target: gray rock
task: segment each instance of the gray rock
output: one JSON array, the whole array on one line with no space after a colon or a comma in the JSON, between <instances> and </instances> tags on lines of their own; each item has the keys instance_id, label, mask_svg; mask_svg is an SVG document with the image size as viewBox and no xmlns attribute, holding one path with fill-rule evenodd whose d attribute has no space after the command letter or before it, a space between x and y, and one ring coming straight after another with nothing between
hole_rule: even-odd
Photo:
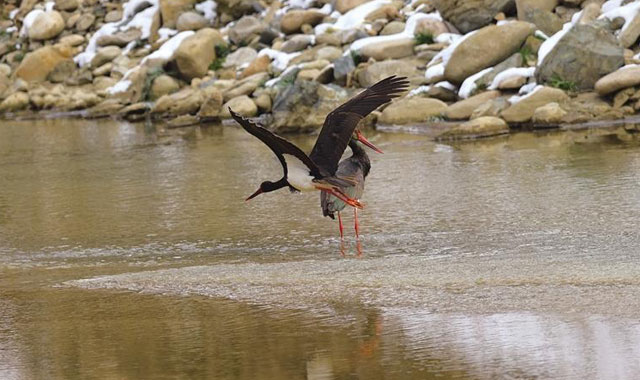
<instances>
[{"instance_id":1,"label":"gray rock","mask_svg":"<svg viewBox=\"0 0 640 380\"><path fill-rule=\"evenodd\" d=\"M347 76L355 70L355 65L353 59L351 55L344 55L334 61L334 78L340 82L344 82Z\"/></svg>"},{"instance_id":2,"label":"gray rock","mask_svg":"<svg viewBox=\"0 0 640 380\"><path fill-rule=\"evenodd\" d=\"M280 50L286 53L290 53L299 51L303 50L310 45L313 41L314 36L300 34L294 36L288 40L283 43Z\"/></svg>"},{"instance_id":3,"label":"gray rock","mask_svg":"<svg viewBox=\"0 0 640 380\"><path fill-rule=\"evenodd\" d=\"M476 80L476 86L480 88L484 87L485 88L489 86L492 82L495 77L501 72L510 68L514 68L522 66L523 62L522 55L518 53L515 53L505 60L501 62L492 68L492 70L487 73Z\"/></svg>"},{"instance_id":4,"label":"gray rock","mask_svg":"<svg viewBox=\"0 0 640 380\"><path fill-rule=\"evenodd\" d=\"M241 47L234 52L230 54L226 57L224 62L223 67L227 68L232 67L239 67L250 64L257 56L257 51L250 47Z\"/></svg>"},{"instance_id":5,"label":"gray rock","mask_svg":"<svg viewBox=\"0 0 640 380\"><path fill-rule=\"evenodd\" d=\"M76 21L75 25L75 29L78 31L85 31L89 29L93 24L94 23L96 18L93 14L89 13L84 13L86 14L81 15L79 19Z\"/></svg>"},{"instance_id":6,"label":"gray rock","mask_svg":"<svg viewBox=\"0 0 640 380\"><path fill-rule=\"evenodd\" d=\"M78 0L56 0L55 2L55 6L58 10L67 11L73 11L78 8L79 3Z\"/></svg>"},{"instance_id":7,"label":"gray rock","mask_svg":"<svg viewBox=\"0 0 640 380\"><path fill-rule=\"evenodd\" d=\"M112 10L105 15L105 22L110 23L108 22L113 22L120 21L122 18L122 12L119 10Z\"/></svg>"},{"instance_id":8,"label":"gray rock","mask_svg":"<svg viewBox=\"0 0 640 380\"><path fill-rule=\"evenodd\" d=\"M523 16L520 20L530 22L537 26L539 30L543 31L546 35L550 36L562 29L563 25L563 21L555 14L551 12L542 9L529 7L522 11Z\"/></svg>"},{"instance_id":9,"label":"gray rock","mask_svg":"<svg viewBox=\"0 0 640 380\"><path fill-rule=\"evenodd\" d=\"M513 9L515 4L514 0L436 0L436 7L445 20L449 21L459 30L463 33L471 31L490 24L493 20L494 16L501 12L507 12Z\"/></svg>"},{"instance_id":10,"label":"gray rock","mask_svg":"<svg viewBox=\"0 0 640 380\"><path fill-rule=\"evenodd\" d=\"M558 42L555 46L543 59L539 64L535 74L538 83L546 83L556 80L562 80L572 82L581 90L593 88L597 80L624 65L623 49L610 31L590 25L574 25Z\"/></svg>"},{"instance_id":11,"label":"gray rock","mask_svg":"<svg viewBox=\"0 0 640 380\"><path fill-rule=\"evenodd\" d=\"M122 51L119 47L115 46L109 46L98 49L97 53L91 61L91 67L96 68L106 63L111 61L120 55Z\"/></svg>"},{"instance_id":12,"label":"gray rock","mask_svg":"<svg viewBox=\"0 0 640 380\"><path fill-rule=\"evenodd\" d=\"M97 46L106 46L113 45L121 47L125 46L132 41L136 40L140 38L142 34L140 30L136 28L133 28L123 32L118 32L114 34L110 35L104 35L99 37L97 41Z\"/></svg>"},{"instance_id":13,"label":"gray rock","mask_svg":"<svg viewBox=\"0 0 640 380\"><path fill-rule=\"evenodd\" d=\"M314 81L309 81L299 80L292 85L281 88L275 98L272 108L272 117L269 127L277 132L307 132L315 130L323 125L325 119L327 114L345 101L348 95L344 89L332 86L326 86Z\"/></svg>"},{"instance_id":14,"label":"gray rock","mask_svg":"<svg viewBox=\"0 0 640 380\"><path fill-rule=\"evenodd\" d=\"M248 44L252 40L255 35L260 35L262 31L266 29L266 25L257 18L252 16L245 16L238 20L234 26L230 28L229 33L229 38L235 45Z\"/></svg>"},{"instance_id":15,"label":"gray rock","mask_svg":"<svg viewBox=\"0 0 640 380\"><path fill-rule=\"evenodd\" d=\"M57 64L51 72L47 75L47 80L53 83L63 83L67 78L71 77L76 70L76 64L71 60L64 60Z\"/></svg>"},{"instance_id":16,"label":"gray rock","mask_svg":"<svg viewBox=\"0 0 640 380\"><path fill-rule=\"evenodd\" d=\"M362 87L368 87L387 77L392 76L390 75L404 76L411 78L416 76L418 72L414 64L400 60L388 60L386 61L373 63L357 74L358 81Z\"/></svg>"},{"instance_id":17,"label":"gray rock","mask_svg":"<svg viewBox=\"0 0 640 380\"><path fill-rule=\"evenodd\" d=\"M178 31L194 30L198 30L208 26L209 22L206 18L198 13L194 12L183 12L178 18L176 22L176 26Z\"/></svg>"},{"instance_id":18,"label":"gray rock","mask_svg":"<svg viewBox=\"0 0 640 380\"><path fill-rule=\"evenodd\" d=\"M400 21L391 21L391 22L384 26L384 27L379 34L382 35L391 35L403 32L405 28L405 23Z\"/></svg>"}]
</instances>

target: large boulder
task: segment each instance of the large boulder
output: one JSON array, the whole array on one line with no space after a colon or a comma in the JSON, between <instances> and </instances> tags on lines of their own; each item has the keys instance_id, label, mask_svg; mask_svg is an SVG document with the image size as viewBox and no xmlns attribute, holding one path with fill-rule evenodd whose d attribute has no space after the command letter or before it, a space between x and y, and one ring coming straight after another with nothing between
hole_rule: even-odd
<instances>
[{"instance_id":1,"label":"large boulder","mask_svg":"<svg viewBox=\"0 0 640 380\"><path fill-rule=\"evenodd\" d=\"M610 31L591 25L584 25L578 24L568 30L538 64L535 75L538 83L548 83L560 80L572 83L580 90L591 89L600 78L624 65L624 50ZM541 50L545 49L546 43L542 45Z\"/></svg>"},{"instance_id":2,"label":"large boulder","mask_svg":"<svg viewBox=\"0 0 640 380\"><path fill-rule=\"evenodd\" d=\"M162 18L162 25L167 28L175 29L177 20L181 13L185 11L193 9L193 7L197 0L160 0L160 11Z\"/></svg>"},{"instance_id":3,"label":"large boulder","mask_svg":"<svg viewBox=\"0 0 640 380\"><path fill-rule=\"evenodd\" d=\"M176 26L178 31L192 30L198 30L206 27L209 25L209 21L203 16L196 12L183 12L178 18L176 22Z\"/></svg>"},{"instance_id":4,"label":"large boulder","mask_svg":"<svg viewBox=\"0 0 640 380\"><path fill-rule=\"evenodd\" d=\"M72 58L73 54L73 49L67 45L55 45L51 46L46 46L36 50L26 55L18 67L15 72L16 77L20 78L26 81L44 81L52 70L61 62Z\"/></svg>"},{"instance_id":5,"label":"large boulder","mask_svg":"<svg viewBox=\"0 0 640 380\"><path fill-rule=\"evenodd\" d=\"M393 75L400 76L415 77L417 73L415 65L409 62L400 60L388 60L386 61L373 63L357 73L357 77L358 81L362 87L368 87L387 77Z\"/></svg>"},{"instance_id":6,"label":"large boulder","mask_svg":"<svg viewBox=\"0 0 640 380\"><path fill-rule=\"evenodd\" d=\"M255 91L260 85L265 83L269 78L269 74L264 72L252 75L240 81L234 86L223 93L225 101L243 95L249 95Z\"/></svg>"},{"instance_id":7,"label":"large boulder","mask_svg":"<svg viewBox=\"0 0 640 380\"><path fill-rule=\"evenodd\" d=\"M219 116L226 119L231 117L229 110L230 109L244 117L254 117L257 113L258 109L255 103L252 99L245 95L242 95L229 100L225 103L219 113Z\"/></svg>"},{"instance_id":8,"label":"large boulder","mask_svg":"<svg viewBox=\"0 0 640 380\"><path fill-rule=\"evenodd\" d=\"M40 14L36 17L32 25L28 29L28 35L31 40L47 40L55 37L63 31L65 27L65 21L59 12L55 11L48 11Z\"/></svg>"},{"instance_id":9,"label":"large boulder","mask_svg":"<svg viewBox=\"0 0 640 380\"><path fill-rule=\"evenodd\" d=\"M223 65L224 68L239 68L243 66L248 65L257 57L257 51L250 47L241 47L232 53L226 56L225 61Z\"/></svg>"},{"instance_id":10,"label":"large boulder","mask_svg":"<svg viewBox=\"0 0 640 380\"><path fill-rule=\"evenodd\" d=\"M15 92L9 96L0 103L0 112L12 112L24 109L29 105L29 97L27 93L21 92Z\"/></svg>"},{"instance_id":11,"label":"large boulder","mask_svg":"<svg viewBox=\"0 0 640 380\"><path fill-rule=\"evenodd\" d=\"M436 140L450 140L471 139L482 138L506 134L509 134L509 128L506 122L500 118L489 116L484 116L466 122L451 129L445 131L436 137Z\"/></svg>"},{"instance_id":12,"label":"large boulder","mask_svg":"<svg viewBox=\"0 0 640 380\"><path fill-rule=\"evenodd\" d=\"M327 114L345 101L349 94L342 88L331 86L326 86L314 81L310 81L298 80L292 85L280 89L273 103L272 112L272 117L268 126L277 132L306 132L313 131L322 126Z\"/></svg>"},{"instance_id":13,"label":"large boulder","mask_svg":"<svg viewBox=\"0 0 640 380\"><path fill-rule=\"evenodd\" d=\"M553 11L558 4L558 0L515 0L518 18L522 20L525 16L525 12L530 9L538 9L549 12Z\"/></svg>"},{"instance_id":14,"label":"large boulder","mask_svg":"<svg viewBox=\"0 0 640 380\"><path fill-rule=\"evenodd\" d=\"M204 28L195 33L195 34L184 39L177 50L174 56L178 69L184 78L190 79L203 77L208 71L210 64L216 59L215 46L224 42L222 35L217 30L210 28Z\"/></svg>"},{"instance_id":15,"label":"large boulder","mask_svg":"<svg viewBox=\"0 0 640 380\"><path fill-rule=\"evenodd\" d=\"M315 9L311 9L307 10L291 10L285 13L281 20L280 28L283 33L288 34L299 32L302 25L307 24L314 26L320 23L325 16L325 14Z\"/></svg>"},{"instance_id":16,"label":"large boulder","mask_svg":"<svg viewBox=\"0 0 640 380\"><path fill-rule=\"evenodd\" d=\"M560 17L550 11L545 10L535 7L527 7L522 12L524 17L518 18L522 21L526 21L535 24L539 30L550 36L562 29L564 23Z\"/></svg>"},{"instance_id":17,"label":"large boulder","mask_svg":"<svg viewBox=\"0 0 640 380\"><path fill-rule=\"evenodd\" d=\"M374 59L380 61L387 59L396 59L406 57L412 55L415 42L414 38L408 37L399 38L368 44L361 48L360 48L359 52L362 56Z\"/></svg>"},{"instance_id":18,"label":"large boulder","mask_svg":"<svg viewBox=\"0 0 640 380\"><path fill-rule=\"evenodd\" d=\"M171 94L178 91L180 87L178 81L169 75L164 74L156 77L153 81L150 88L149 93L149 99L153 101L165 95Z\"/></svg>"},{"instance_id":19,"label":"large boulder","mask_svg":"<svg viewBox=\"0 0 640 380\"><path fill-rule=\"evenodd\" d=\"M106 46L113 45L121 47L125 46L131 42L140 38L142 34L138 28L132 28L125 31L118 32L113 34L109 34L101 35L97 40L97 46Z\"/></svg>"},{"instance_id":20,"label":"large boulder","mask_svg":"<svg viewBox=\"0 0 640 380\"><path fill-rule=\"evenodd\" d=\"M561 90L549 87L542 87L525 96L502 112L501 117L508 122L527 122L532 118L536 109L550 103L554 102L559 104L563 104L569 101L569 97Z\"/></svg>"},{"instance_id":21,"label":"large boulder","mask_svg":"<svg viewBox=\"0 0 640 380\"><path fill-rule=\"evenodd\" d=\"M535 30L535 26L529 23L516 21L499 26L493 25L483 28L467 38L456 47L447 63L445 67L444 74L445 79L453 83L460 84L468 77L484 69L492 66L504 60L517 51L529 35L533 34Z\"/></svg>"},{"instance_id":22,"label":"large boulder","mask_svg":"<svg viewBox=\"0 0 640 380\"><path fill-rule=\"evenodd\" d=\"M595 84L595 90L601 95L607 95L616 91L626 88L638 85L640 84L640 66L631 66L629 67L624 67L605 76L598 80Z\"/></svg>"},{"instance_id":23,"label":"large boulder","mask_svg":"<svg viewBox=\"0 0 640 380\"><path fill-rule=\"evenodd\" d=\"M186 114L192 114L197 112L205 99L202 92L197 89L187 87L177 92L169 95L165 95L159 98L150 112L157 114L172 115L176 116Z\"/></svg>"},{"instance_id":24,"label":"large boulder","mask_svg":"<svg viewBox=\"0 0 640 380\"><path fill-rule=\"evenodd\" d=\"M229 30L229 40L236 45L248 44L256 36L263 32L267 27L264 23L254 16L244 16L233 25Z\"/></svg>"},{"instance_id":25,"label":"large boulder","mask_svg":"<svg viewBox=\"0 0 640 380\"><path fill-rule=\"evenodd\" d=\"M92 59L91 62L91 67L95 68L100 66L108 62L113 61L117 57L121 55L122 51L119 47L115 46L105 46L107 47L100 48Z\"/></svg>"},{"instance_id":26,"label":"large boulder","mask_svg":"<svg viewBox=\"0 0 640 380\"><path fill-rule=\"evenodd\" d=\"M439 116L443 114L447 108L447 104L437 99L425 98L417 96L403 98L396 100L384 109L378 121L383 124L405 124L418 123L428 121L429 117Z\"/></svg>"},{"instance_id":27,"label":"large boulder","mask_svg":"<svg viewBox=\"0 0 640 380\"><path fill-rule=\"evenodd\" d=\"M464 33L474 30L487 25L491 23L496 15L501 12L507 12L514 7L514 0L436 0L435 3L437 9L444 18L449 21L459 30Z\"/></svg>"},{"instance_id":28,"label":"large boulder","mask_svg":"<svg viewBox=\"0 0 640 380\"><path fill-rule=\"evenodd\" d=\"M468 119L472 114L475 109L489 101L500 96L500 91L488 91L473 96L453 104L448 107L444 114L447 119L455 120Z\"/></svg>"}]
</instances>

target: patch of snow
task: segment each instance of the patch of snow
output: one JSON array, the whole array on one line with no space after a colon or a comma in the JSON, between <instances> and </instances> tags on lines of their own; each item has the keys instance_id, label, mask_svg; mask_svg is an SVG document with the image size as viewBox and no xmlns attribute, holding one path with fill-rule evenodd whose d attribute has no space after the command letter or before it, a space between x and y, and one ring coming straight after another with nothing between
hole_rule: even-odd
<instances>
[{"instance_id":1,"label":"patch of snow","mask_svg":"<svg viewBox=\"0 0 640 380\"><path fill-rule=\"evenodd\" d=\"M154 14L159 10L158 6L153 6L148 8L147 8L141 12L136 14L133 18L122 30L124 31L133 28L139 28L141 32L141 38L146 39L150 36L153 19Z\"/></svg>"},{"instance_id":2,"label":"patch of snow","mask_svg":"<svg viewBox=\"0 0 640 380\"><path fill-rule=\"evenodd\" d=\"M331 4L328 3L318 10L318 11L326 15L330 15L332 12L332 8Z\"/></svg>"},{"instance_id":3,"label":"patch of snow","mask_svg":"<svg viewBox=\"0 0 640 380\"><path fill-rule=\"evenodd\" d=\"M165 40L170 38L178 33L178 31L174 29L166 28L163 27L158 30L159 39L161 40Z\"/></svg>"},{"instance_id":4,"label":"patch of snow","mask_svg":"<svg viewBox=\"0 0 640 380\"><path fill-rule=\"evenodd\" d=\"M449 46L438 53L430 62L435 62L440 58L445 66L452 54L457 47L465 40L477 32L478 31L472 31L454 40Z\"/></svg>"},{"instance_id":5,"label":"patch of snow","mask_svg":"<svg viewBox=\"0 0 640 380\"><path fill-rule=\"evenodd\" d=\"M423 93L427 93L431 88L433 86L427 85L422 85L410 91L407 96L408 97L416 96Z\"/></svg>"},{"instance_id":6,"label":"patch of snow","mask_svg":"<svg viewBox=\"0 0 640 380\"><path fill-rule=\"evenodd\" d=\"M456 91L457 89L457 87L453 84L447 81L442 81L435 84L436 87L440 87L451 90L452 91Z\"/></svg>"},{"instance_id":7,"label":"patch of snow","mask_svg":"<svg viewBox=\"0 0 640 380\"><path fill-rule=\"evenodd\" d=\"M292 59L301 54L300 52L286 53L268 48L263 48L258 54L258 56L266 55L273 60L271 64L276 69L280 71L284 71L287 67L291 59Z\"/></svg>"},{"instance_id":8,"label":"patch of snow","mask_svg":"<svg viewBox=\"0 0 640 380\"><path fill-rule=\"evenodd\" d=\"M565 23L562 30L557 32L542 43L539 49L538 53L538 57L537 66L541 66L545 58L548 54L555 46L562 37L573 27L573 23Z\"/></svg>"},{"instance_id":9,"label":"patch of snow","mask_svg":"<svg viewBox=\"0 0 640 380\"><path fill-rule=\"evenodd\" d=\"M625 5L614 8L600 15L597 19L601 19L605 18L611 21L617 18L622 18L625 20L624 24L618 33L622 33L628 28L632 21L640 12L640 2L636 1Z\"/></svg>"},{"instance_id":10,"label":"patch of snow","mask_svg":"<svg viewBox=\"0 0 640 380\"><path fill-rule=\"evenodd\" d=\"M128 54L136 45L137 41L131 41L126 45L121 54L123 55L123 56Z\"/></svg>"},{"instance_id":11,"label":"patch of snow","mask_svg":"<svg viewBox=\"0 0 640 380\"><path fill-rule=\"evenodd\" d=\"M516 68L510 68L503 71L497 74L494 78L491 84L488 88L489 90L493 90L497 89L501 82L508 80L512 78L522 77L529 78L533 76L535 71L535 67L531 67L525 68L520 67Z\"/></svg>"},{"instance_id":12,"label":"patch of snow","mask_svg":"<svg viewBox=\"0 0 640 380\"><path fill-rule=\"evenodd\" d=\"M414 37L414 33L418 22L423 19L443 20L438 12L435 12L430 14L417 13L409 17L406 22L405 28L402 32L390 35L378 36L374 36L360 39L353 42L350 47L350 51L357 51L368 45L373 44L401 39L412 38Z\"/></svg>"},{"instance_id":13,"label":"patch of snow","mask_svg":"<svg viewBox=\"0 0 640 380\"><path fill-rule=\"evenodd\" d=\"M527 84L526 84L521 87L518 92L519 95L525 95L535 90L538 85L536 82L532 82Z\"/></svg>"},{"instance_id":14,"label":"patch of snow","mask_svg":"<svg viewBox=\"0 0 640 380\"><path fill-rule=\"evenodd\" d=\"M85 51L79 54L74 57L74 62L82 67L90 63L93 58L96 54L97 50L97 41L101 36L114 34L118 30L117 23L107 23L102 26L98 31L96 31L89 41Z\"/></svg>"},{"instance_id":15,"label":"patch of snow","mask_svg":"<svg viewBox=\"0 0 640 380\"><path fill-rule=\"evenodd\" d=\"M623 0L610 0L601 5L601 11L602 13L606 13L612 10L621 6Z\"/></svg>"},{"instance_id":16,"label":"patch of snow","mask_svg":"<svg viewBox=\"0 0 640 380\"><path fill-rule=\"evenodd\" d=\"M9 19L13 20L16 16L20 9L18 8L17 8L13 10L9 13Z\"/></svg>"},{"instance_id":17,"label":"patch of snow","mask_svg":"<svg viewBox=\"0 0 640 380\"><path fill-rule=\"evenodd\" d=\"M477 73L472 75L466 79L464 81L461 86L458 94L461 98L465 99L469 97L472 93L472 92L476 90L477 86L475 82L478 79L493 69L493 66L488 68L484 69Z\"/></svg>"},{"instance_id":18,"label":"patch of snow","mask_svg":"<svg viewBox=\"0 0 640 380\"><path fill-rule=\"evenodd\" d=\"M539 30L536 30L534 34L535 37L542 38L544 40L550 39L548 38L550 37L543 32Z\"/></svg>"},{"instance_id":19,"label":"patch of snow","mask_svg":"<svg viewBox=\"0 0 640 380\"><path fill-rule=\"evenodd\" d=\"M55 4L55 2L51 1L49 1L45 3L45 10L46 12L53 11Z\"/></svg>"},{"instance_id":20,"label":"patch of snow","mask_svg":"<svg viewBox=\"0 0 640 380\"><path fill-rule=\"evenodd\" d=\"M383 6L387 4L391 4L391 0L372 0L374 1L367 2L356 7L338 18L334 24L327 23L323 23L315 27L315 34L318 35L323 33L330 29L340 30L345 29L357 28L363 24L367 15Z\"/></svg>"},{"instance_id":21,"label":"patch of snow","mask_svg":"<svg viewBox=\"0 0 640 380\"><path fill-rule=\"evenodd\" d=\"M508 102L512 105L517 103L529 97L544 87L545 86L534 84L536 83L533 83L522 87L521 90L526 87L531 85L535 85L531 88L529 92L522 96L518 95L511 96L508 100Z\"/></svg>"},{"instance_id":22,"label":"patch of snow","mask_svg":"<svg viewBox=\"0 0 640 380\"><path fill-rule=\"evenodd\" d=\"M444 74L444 65L443 63L439 63L430 67L428 67L425 73L425 78L428 80L432 80L437 77L442 77Z\"/></svg>"},{"instance_id":23,"label":"patch of snow","mask_svg":"<svg viewBox=\"0 0 640 380\"><path fill-rule=\"evenodd\" d=\"M571 19L571 23L575 25L578 22L582 15L583 11L582 10L578 12L574 13Z\"/></svg>"},{"instance_id":24,"label":"patch of snow","mask_svg":"<svg viewBox=\"0 0 640 380\"><path fill-rule=\"evenodd\" d=\"M455 42L457 40L463 37L463 36L459 34L449 33L441 33L441 34L435 37L434 41L437 43L447 44L451 44Z\"/></svg>"},{"instance_id":25,"label":"patch of snow","mask_svg":"<svg viewBox=\"0 0 640 380\"><path fill-rule=\"evenodd\" d=\"M307 9L313 5L315 1L316 0L288 0L288 5L293 8L298 8Z\"/></svg>"},{"instance_id":26,"label":"patch of snow","mask_svg":"<svg viewBox=\"0 0 640 380\"><path fill-rule=\"evenodd\" d=\"M170 60L184 39L194 34L194 31L189 30L181 32L171 38L167 41L157 50L146 57L140 62L143 64L150 60L157 60L162 62L166 62Z\"/></svg>"},{"instance_id":27,"label":"patch of snow","mask_svg":"<svg viewBox=\"0 0 640 380\"><path fill-rule=\"evenodd\" d=\"M511 23L515 21L513 20L501 20L497 22L496 25L499 26L505 25Z\"/></svg>"},{"instance_id":28,"label":"patch of snow","mask_svg":"<svg viewBox=\"0 0 640 380\"><path fill-rule=\"evenodd\" d=\"M217 3L216 2L211 0L208 0L203 2L196 4L195 9L198 11L203 13L205 18L211 23L213 23L214 22L217 15L216 11L217 7Z\"/></svg>"},{"instance_id":29,"label":"patch of snow","mask_svg":"<svg viewBox=\"0 0 640 380\"><path fill-rule=\"evenodd\" d=\"M7 33L12 33L16 31L17 31L17 27L15 26L11 26L13 27L6 28L5 31Z\"/></svg>"},{"instance_id":30,"label":"patch of snow","mask_svg":"<svg viewBox=\"0 0 640 380\"><path fill-rule=\"evenodd\" d=\"M338 19L342 14L339 11L335 10L330 14L329 13L329 17Z\"/></svg>"},{"instance_id":31,"label":"patch of snow","mask_svg":"<svg viewBox=\"0 0 640 380\"><path fill-rule=\"evenodd\" d=\"M121 20L117 22L107 23L103 25L100 29L93 34L84 52L80 53L74 57L74 61L81 67L89 64L95 55L97 50L97 41L101 36L113 34L119 31L125 31L135 27L140 29L142 34L140 39L146 39L150 36L153 17L159 9L159 0L132 0L123 4L123 15ZM135 13L136 9L144 3L151 5L140 12Z\"/></svg>"},{"instance_id":32,"label":"patch of snow","mask_svg":"<svg viewBox=\"0 0 640 380\"><path fill-rule=\"evenodd\" d=\"M28 33L28 29L32 26L35 21L35 20L39 15L44 14L44 11L43 11L39 9L34 9L27 14L23 20L23 24L20 32L20 36L22 37L26 37Z\"/></svg>"},{"instance_id":33,"label":"patch of snow","mask_svg":"<svg viewBox=\"0 0 640 380\"><path fill-rule=\"evenodd\" d=\"M127 91L131 84L131 81L127 80L121 80L115 84L111 87L107 88L107 92L112 95L114 94L121 93Z\"/></svg>"}]
</instances>

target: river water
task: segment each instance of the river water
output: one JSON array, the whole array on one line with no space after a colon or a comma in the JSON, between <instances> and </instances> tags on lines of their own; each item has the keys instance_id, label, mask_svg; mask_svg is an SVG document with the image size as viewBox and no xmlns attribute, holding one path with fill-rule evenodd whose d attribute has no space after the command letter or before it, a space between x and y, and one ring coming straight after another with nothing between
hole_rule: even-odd
<instances>
[{"instance_id":1,"label":"river water","mask_svg":"<svg viewBox=\"0 0 640 380\"><path fill-rule=\"evenodd\" d=\"M244 201L264 179L277 180L282 172L273 154L254 138L235 126L211 126L158 132L146 125L104 120L0 121L0 379L139 379L186 378L245 379L521 379L636 379L640 377L640 139L614 130L526 133L477 142L435 143L425 136L395 133L368 134L386 154L370 154L373 166L363 198L366 208L359 214L362 236L358 243L353 236L353 213L343 212L346 237L341 251L337 222L322 217L317 194L291 194L285 190ZM315 137L292 138L308 152Z\"/></svg>"}]
</instances>

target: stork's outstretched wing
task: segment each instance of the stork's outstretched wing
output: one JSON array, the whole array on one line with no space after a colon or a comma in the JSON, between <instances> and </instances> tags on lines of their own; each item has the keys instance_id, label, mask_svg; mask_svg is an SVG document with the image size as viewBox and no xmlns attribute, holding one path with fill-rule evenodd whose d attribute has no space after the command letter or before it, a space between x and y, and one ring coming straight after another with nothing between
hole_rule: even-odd
<instances>
[{"instance_id":1,"label":"stork's outstretched wing","mask_svg":"<svg viewBox=\"0 0 640 380\"><path fill-rule=\"evenodd\" d=\"M287 165L285 159L284 154L288 154L296 157L309 168L310 174L317 178L321 176L320 171L311 159L300 149L292 143L281 137L276 135L270 131L242 117L229 108L229 110L231 115L246 131L259 139L275 153L283 167L285 178L288 173Z\"/></svg>"},{"instance_id":2,"label":"stork's outstretched wing","mask_svg":"<svg viewBox=\"0 0 640 380\"><path fill-rule=\"evenodd\" d=\"M390 101L406 90L409 84L406 77L391 76L376 83L331 112L326 118L322 129L309 157L319 168L331 175L335 174L341 157L358 123L365 117L380 106Z\"/></svg>"}]
</instances>

